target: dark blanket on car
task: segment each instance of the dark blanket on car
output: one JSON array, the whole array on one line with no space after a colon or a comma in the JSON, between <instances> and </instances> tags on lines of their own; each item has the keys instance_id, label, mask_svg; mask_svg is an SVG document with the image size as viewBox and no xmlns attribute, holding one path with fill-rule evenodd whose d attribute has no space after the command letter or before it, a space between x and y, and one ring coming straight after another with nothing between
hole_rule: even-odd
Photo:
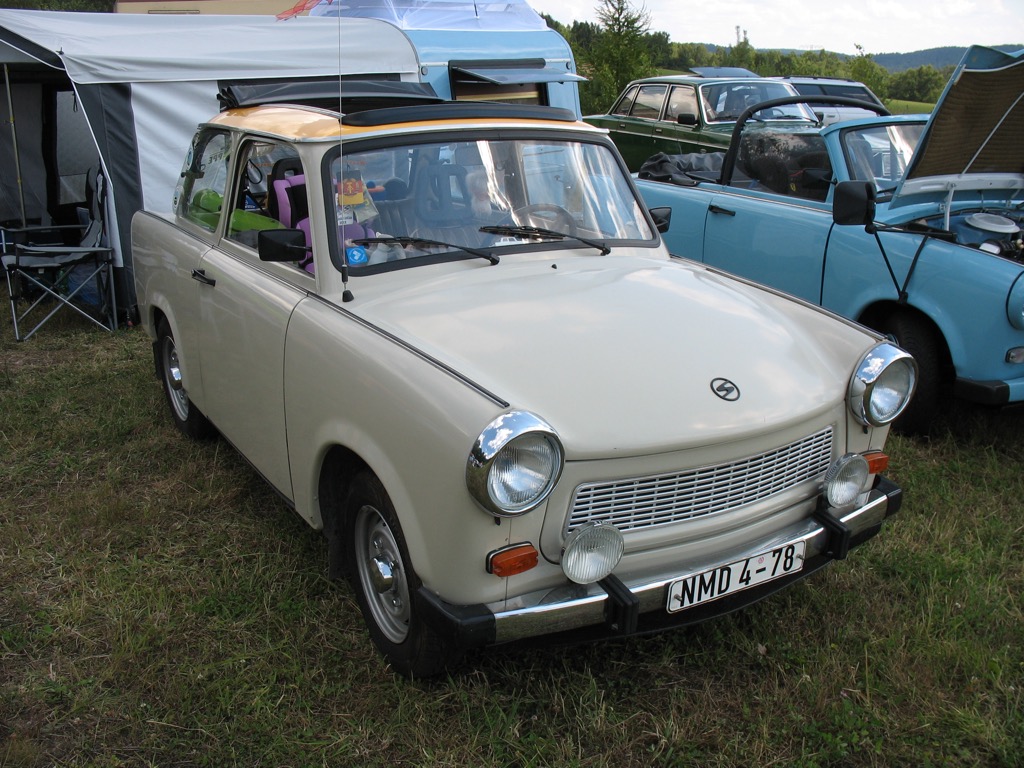
<instances>
[{"instance_id":1,"label":"dark blanket on car","mask_svg":"<svg viewBox=\"0 0 1024 768\"><path fill-rule=\"evenodd\" d=\"M712 181L717 180L721 170L725 154L724 152L711 152L707 153L691 153L671 155L664 153L657 153L646 160L639 170L637 178L672 183L680 185L693 185L697 180Z\"/></svg>"}]
</instances>

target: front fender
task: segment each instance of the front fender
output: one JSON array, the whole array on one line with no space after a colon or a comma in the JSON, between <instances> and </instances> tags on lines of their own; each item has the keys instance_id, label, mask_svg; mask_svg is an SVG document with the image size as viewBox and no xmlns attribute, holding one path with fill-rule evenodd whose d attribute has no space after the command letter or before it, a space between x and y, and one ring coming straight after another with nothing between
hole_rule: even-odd
<instances>
[{"instance_id":1,"label":"front fender","mask_svg":"<svg viewBox=\"0 0 1024 768\"><path fill-rule=\"evenodd\" d=\"M322 527L323 516L318 495L321 468L328 452L337 445L352 452L375 473L386 489L401 524L414 566L424 585L452 601L473 602L504 599L505 581L485 573L485 553L509 544L513 524L504 521L499 525L471 499L465 483L466 459L481 429L505 408L393 340L358 321L339 308L320 301L308 301L296 310L288 327L284 392L289 454L297 512L315 527Z\"/></svg>"}]
</instances>

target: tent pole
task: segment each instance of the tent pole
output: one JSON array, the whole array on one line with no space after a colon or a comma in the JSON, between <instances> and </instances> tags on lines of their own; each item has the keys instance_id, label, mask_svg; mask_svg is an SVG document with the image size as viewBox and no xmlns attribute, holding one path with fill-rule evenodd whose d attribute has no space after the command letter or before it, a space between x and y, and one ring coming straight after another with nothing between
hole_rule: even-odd
<instances>
[{"instance_id":1,"label":"tent pole","mask_svg":"<svg viewBox=\"0 0 1024 768\"><path fill-rule=\"evenodd\" d=\"M20 202L21 222L23 228L27 226L23 185L20 166L20 157L19 153L12 95L8 66L5 62L3 66L7 97L7 103L11 128L16 180Z\"/></svg>"}]
</instances>

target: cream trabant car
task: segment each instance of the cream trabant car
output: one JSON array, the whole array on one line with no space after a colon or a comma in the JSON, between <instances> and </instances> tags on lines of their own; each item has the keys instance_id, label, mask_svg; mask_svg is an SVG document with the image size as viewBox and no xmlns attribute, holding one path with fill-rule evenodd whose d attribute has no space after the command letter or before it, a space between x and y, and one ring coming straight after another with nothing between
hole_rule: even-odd
<instances>
[{"instance_id":1,"label":"cream trabant car","mask_svg":"<svg viewBox=\"0 0 1024 768\"><path fill-rule=\"evenodd\" d=\"M133 222L133 250L140 319L153 340L157 367L176 425L190 437L221 433L310 525L327 535L331 575L348 574L373 640L396 671L417 677L441 672L467 649L549 634L624 635L691 623L738 609L806 576L873 536L900 505L900 489L882 476L888 427L912 394L917 366L905 352L855 323L690 261L670 257L607 135L556 109L490 104L441 103L341 113L304 105L229 108L199 128L184 165L172 215L139 212Z\"/></svg>"}]
</instances>

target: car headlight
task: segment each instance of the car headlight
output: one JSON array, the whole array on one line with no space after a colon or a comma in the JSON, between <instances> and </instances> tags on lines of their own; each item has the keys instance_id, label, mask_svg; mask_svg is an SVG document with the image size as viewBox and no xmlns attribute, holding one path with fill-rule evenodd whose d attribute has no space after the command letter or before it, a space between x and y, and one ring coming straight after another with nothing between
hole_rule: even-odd
<instances>
[{"instance_id":1,"label":"car headlight","mask_svg":"<svg viewBox=\"0 0 1024 768\"><path fill-rule=\"evenodd\" d=\"M850 453L840 457L827 471L824 480L824 489L825 496L830 506L840 508L853 504L864 490L869 473L869 463L861 454Z\"/></svg>"},{"instance_id":2,"label":"car headlight","mask_svg":"<svg viewBox=\"0 0 1024 768\"><path fill-rule=\"evenodd\" d=\"M526 513L544 501L558 480L563 466L563 448L553 428L534 414L522 411L514 411L500 416L485 428L474 444L467 461L466 482L471 495L487 512L498 517L511 517Z\"/></svg>"},{"instance_id":3,"label":"car headlight","mask_svg":"<svg viewBox=\"0 0 1024 768\"><path fill-rule=\"evenodd\" d=\"M579 584L587 584L597 582L609 575L621 559L624 549L624 542L621 532L612 525L599 521L591 521L572 531L567 538L563 552L561 566L564 574L572 581Z\"/></svg>"},{"instance_id":4,"label":"car headlight","mask_svg":"<svg viewBox=\"0 0 1024 768\"><path fill-rule=\"evenodd\" d=\"M864 357L851 378L848 396L849 406L855 418L863 425L878 427L891 423L906 407L916 386L917 366L910 354L891 343L883 342L874 347Z\"/></svg>"}]
</instances>

